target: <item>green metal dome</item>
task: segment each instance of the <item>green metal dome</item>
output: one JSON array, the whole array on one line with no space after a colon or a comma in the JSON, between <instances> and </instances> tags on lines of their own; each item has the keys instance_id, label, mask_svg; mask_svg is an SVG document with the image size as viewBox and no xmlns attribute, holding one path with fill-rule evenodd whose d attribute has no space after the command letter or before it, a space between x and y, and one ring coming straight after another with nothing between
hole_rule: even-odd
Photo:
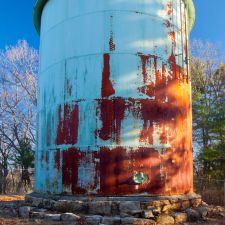
<instances>
[{"instance_id":1,"label":"green metal dome","mask_svg":"<svg viewBox=\"0 0 225 225\"><path fill-rule=\"evenodd\" d=\"M37 0L33 10L33 19L35 27L38 33L40 33L41 21L42 12L44 7L48 0Z\"/></svg>"},{"instance_id":2,"label":"green metal dome","mask_svg":"<svg viewBox=\"0 0 225 225\"><path fill-rule=\"evenodd\" d=\"M37 0L35 6L34 5L33 18L35 27L38 33L40 33L41 21L42 12L44 7L48 0ZM195 21L195 9L194 5L193 0L183 0L185 3L188 10L189 24L189 31L191 31L194 25Z\"/></svg>"}]
</instances>

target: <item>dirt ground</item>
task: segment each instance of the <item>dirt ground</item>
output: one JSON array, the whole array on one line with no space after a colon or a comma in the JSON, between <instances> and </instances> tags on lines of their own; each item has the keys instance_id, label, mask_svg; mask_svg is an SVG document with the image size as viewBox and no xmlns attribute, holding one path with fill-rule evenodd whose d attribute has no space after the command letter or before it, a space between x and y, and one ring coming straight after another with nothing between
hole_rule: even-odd
<instances>
[{"instance_id":1,"label":"dirt ground","mask_svg":"<svg viewBox=\"0 0 225 225\"><path fill-rule=\"evenodd\" d=\"M19 202L24 201L24 196L16 195L7 195L1 196L0 194L0 225L68 225L67 223L59 222L52 222L35 219L36 220L24 219L18 218L18 213L15 209L11 209L3 206L3 205L19 203ZM210 217L203 221L196 223L185 223L185 225L225 225L225 217L221 216L217 214L211 214ZM222 211L223 216L224 214L225 216L225 208L223 213Z\"/></svg>"}]
</instances>

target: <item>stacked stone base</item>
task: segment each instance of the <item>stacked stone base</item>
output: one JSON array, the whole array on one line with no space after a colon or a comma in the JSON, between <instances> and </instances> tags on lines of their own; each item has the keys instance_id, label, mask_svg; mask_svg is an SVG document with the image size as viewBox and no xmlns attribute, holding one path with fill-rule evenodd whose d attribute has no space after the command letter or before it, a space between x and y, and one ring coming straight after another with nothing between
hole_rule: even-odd
<instances>
[{"instance_id":1,"label":"stacked stone base","mask_svg":"<svg viewBox=\"0 0 225 225\"><path fill-rule=\"evenodd\" d=\"M25 204L19 210L20 216L25 217L43 219L55 221L68 221L68 224L73 221L73 224L88 225L115 225L119 224L134 225L165 224L183 224L188 221L195 221L200 220L207 215L207 209L203 206L201 197L197 194L168 197L155 197L137 196L115 197L79 197L69 196L43 195L34 193L26 196Z\"/></svg>"}]
</instances>

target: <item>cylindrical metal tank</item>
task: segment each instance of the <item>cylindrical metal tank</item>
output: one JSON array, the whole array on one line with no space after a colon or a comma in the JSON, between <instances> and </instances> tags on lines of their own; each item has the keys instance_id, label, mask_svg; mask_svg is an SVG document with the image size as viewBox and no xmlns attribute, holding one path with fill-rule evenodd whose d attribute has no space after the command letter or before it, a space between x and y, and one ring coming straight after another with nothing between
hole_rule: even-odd
<instances>
[{"instance_id":1,"label":"cylindrical metal tank","mask_svg":"<svg viewBox=\"0 0 225 225\"><path fill-rule=\"evenodd\" d=\"M193 187L191 99L191 88L188 65L188 24L187 1L181 0L45 0L38 0L35 10L35 17L42 21L36 21L37 30L40 24L40 64L38 98L38 146L36 154L36 176L35 191L42 192L79 194L112 195L145 194L154 195L170 195L190 193Z\"/></svg>"}]
</instances>

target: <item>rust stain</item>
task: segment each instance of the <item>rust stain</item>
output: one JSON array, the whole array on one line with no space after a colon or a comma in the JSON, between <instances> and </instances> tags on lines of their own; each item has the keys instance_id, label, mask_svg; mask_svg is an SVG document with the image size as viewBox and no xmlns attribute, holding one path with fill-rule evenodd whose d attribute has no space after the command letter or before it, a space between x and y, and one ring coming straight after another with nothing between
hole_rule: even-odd
<instances>
[{"instance_id":1,"label":"rust stain","mask_svg":"<svg viewBox=\"0 0 225 225\"><path fill-rule=\"evenodd\" d=\"M76 144L77 142L78 133L79 123L79 114L78 105L70 105L66 104L65 103L64 108L62 113L62 109L61 105L59 106L58 113L58 121L59 119L58 125L56 143L57 145L64 144ZM62 116L63 113L63 118Z\"/></svg>"},{"instance_id":2,"label":"rust stain","mask_svg":"<svg viewBox=\"0 0 225 225\"><path fill-rule=\"evenodd\" d=\"M164 181L160 176L160 167L161 161L159 157L159 153L155 150L150 148L145 148L133 149L129 151L123 147L119 147L112 149L106 147L102 147L100 151L100 168L101 192L105 195L110 194L114 195L130 193L141 193L147 191L148 193L155 194L163 193ZM132 180L133 174L134 176L134 171L141 171L145 173L149 176L150 180L147 184L140 185L138 190L135 184Z\"/></svg>"},{"instance_id":3,"label":"rust stain","mask_svg":"<svg viewBox=\"0 0 225 225\"><path fill-rule=\"evenodd\" d=\"M87 164L91 163L95 163L95 168L94 183L89 185L89 189L92 190L96 189L98 185L99 177L99 161L98 163L99 156L97 152L95 151L81 151L80 149L76 148L70 148L67 150L63 151L62 156L62 184L65 190L73 194L87 194L89 190L87 190L78 184L79 171L79 167L82 163L86 162Z\"/></svg>"},{"instance_id":4,"label":"rust stain","mask_svg":"<svg viewBox=\"0 0 225 225\"><path fill-rule=\"evenodd\" d=\"M152 81L149 81L149 84L147 84L148 80L147 66L151 67L151 59L153 58L155 64L155 60L157 60L155 56L147 55L145 55L141 53L137 53L137 54L140 58L141 62L142 73L143 79L143 84L145 84L141 87L139 89L140 92L149 96L154 96L154 85Z\"/></svg>"},{"instance_id":5,"label":"rust stain","mask_svg":"<svg viewBox=\"0 0 225 225\"><path fill-rule=\"evenodd\" d=\"M146 192L150 194L164 194L171 195L192 192L192 173L191 126L190 84L186 82L180 83L181 73L181 68L176 62L176 58L172 50L168 62L170 71L166 71L166 64L162 62L159 70L159 60L156 56L137 53L141 61L141 66L140 68L144 85L150 85L154 93L155 99L137 99L129 98L127 99L118 97L97 99L97 116L102 123L102 127L95 133L103 140L111 140L120 146L121 142L121 128L122 122L125 118L125 113L127 109L134 117L143 120L143 127L140 133L140 142L153 145L154 125L157 125L161 132L159 138L161 144L166 144L170 143L171 147L168 149L162 149L161 152L154 148L142 147L135 148L122 146L116 147L100 147L100 152L92 151L82 151L76 148L69 149L62 154L62 180L63 186L74 194L85 194L88 190L78 185L78 171L79 165L90 158L92 160L85 163L93 163L95 166L94 184L89 189L93 189L100 185L97 195L113 195L139 193ZM59 107L59 116L60 120L58 130L58 143L65 143L70 142L71 131L64 132L65 128L71 125L70 121L78 120L78 106L69 107L64 105L63 120L61 117L62 111ZM137 186L133 183L132 177L135 171L140 171L146 173L150 179L148 183ZM153 67L155 74L155 83L152 84L148 82L150 76L148 67ZM108 74L105 78L105 83L112 87L111 85L109 69L104 68L103 71ZM60 152L56 152L55 159L57 168L59 169L60 161ZM108 53L105 61L109 61ZM104 97L109 97L109 94L105 94ZM165 74L169 74L168 78Z\"/></svg>"},{"instance_id":6,"label":"rust stain","mask_svg":"<svg viewBox=\"0 0 225 225\"><path fill-rule=\"evenodd\" d=\"M176 61L176 57L174 53L174 52L173 48L170 56L168 60L168 62L170 66L170 74L172 78L173 79L182 79L182 67L177 64Z\"/></svg>"},{"instance_id":7,"label":"rust stain","mask_svg":"<svg viewBox=\"0 0 225 225\"><path fill-rule=\"evenodd\" d=\"M167 8L167 12L168 16L171 16L173 13L173 8L171 0L169 3L168 1Z\"/></svg>"},{"instance_id":8,"label":"rust stain","mask_svg":"<svg viewBox=\"0 0 225 225\"><path fill-rule=\"evenodd\" d=\"M103 65L102 80L102 87L101 91L102 97L108 97L116 93L115 92L115 91L113 87L112 81L110 79L110 73L111 75L110 68L110 55L106 53L103 56L103 60L104 64L103 62L104 67Z\"/></svg>"},{"instance_id":9,"label":"rust stain","mask_svg":"<svg viewBox=\"0 0 225 225\"><path fill-rule=\"evenodd\" d=\"M114 141L119 145L120 141L121 123L124 118L125 108L125 100L122 98L114 98L112 99L104 99L98 100L98 107L97 111L100 111L100 119L102 122L102 127L101 129L97 131L98 136L103 140L110 140L110 139Z\"/></svg>"},{"instance_id":10,"label":"rust stain","mask_svg":"<svg viewBox=\"0 0 225 225\"><path fill-rule=\"evenodd\" d=\"M63 152L62 157L63 157L62 164L62 183L65 188L71 189L71 192L74 193L80 193L80 190L77 188L78 174L79 159L81 158L81 152L79 151L75 148L71 148L66 151Z\"/></svg>"},{"instance_id":11,"label":"rust stain","mask_svg":"<svg viewBox=\"0 0 225 225\"><path fill-rule=\"evenodd\" d=\"M172 32L169 32L169 37L172 42L174 45L175 47L176 45L176 34L173 30Z\"/></svg>"}]
</instances>

